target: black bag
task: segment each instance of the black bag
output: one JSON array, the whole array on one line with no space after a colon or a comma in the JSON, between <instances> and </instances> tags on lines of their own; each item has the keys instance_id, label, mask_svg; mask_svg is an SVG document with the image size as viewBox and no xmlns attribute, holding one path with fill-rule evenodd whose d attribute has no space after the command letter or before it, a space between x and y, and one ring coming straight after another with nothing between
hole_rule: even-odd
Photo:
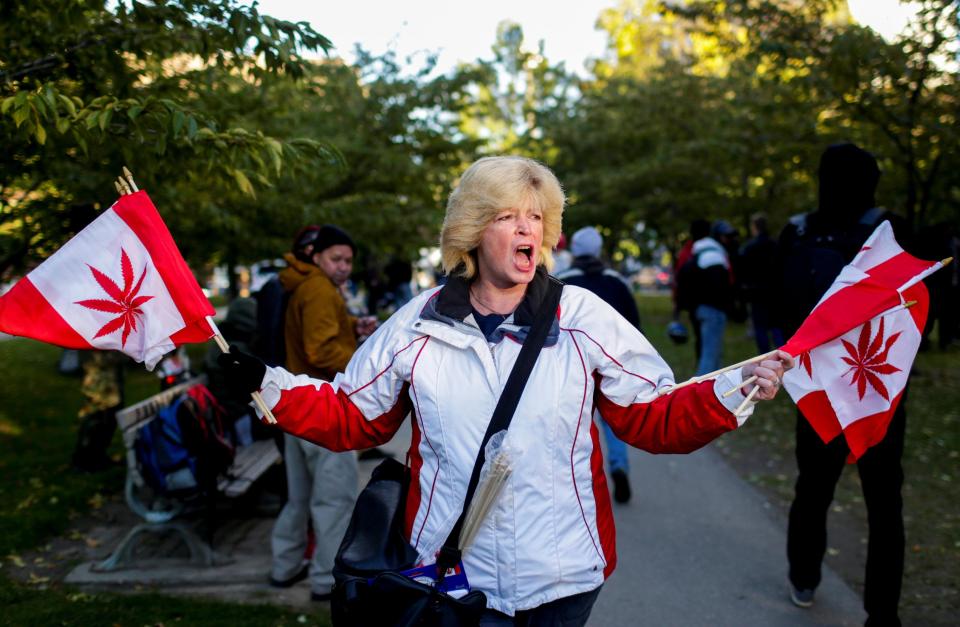
<instances>
[{"instance_id":1,"label":"black bag","mask_svg":"<svg viewBox=\"0 0 960 627\"><path fill-rule=\"evenodd\" d=\"M414 566L418 555L403 536L403 513L410 477L408 468L397 461L388 458L378 466L358 499L345 535L338 550L333 570L335 581L331 609L333 624L337 626L458 627L477 625L486 607L486 596L482 591L473 590L458 599L440 591L434 586L421 583L398 573ZM438 572L444 573L459 562L461 556L456 547L465 515L479 480L486 444L492 435L507 428L527 380L554 319L562 288L558 281L550 279L548 291L509 377L480 447L460 516L443 545L437 560Z\"/></svg>"},{"instance_id":2,"label":"black bag","mask_svg":"<svg viewBox=\"0 0 960 627\"><path fill-rule=\"evenodd\" d=\"M346 533L337 554L334 569L336 583L332 605L332 620L335 625L473 625L486 607L486 597L481 591L472 591L459 600L397 573L413 567L418 555L403 536L403 510L410 479L409 470L399 461L387 458L373 472L371 479L358 498Z\"/></svg>"}]
</instances>

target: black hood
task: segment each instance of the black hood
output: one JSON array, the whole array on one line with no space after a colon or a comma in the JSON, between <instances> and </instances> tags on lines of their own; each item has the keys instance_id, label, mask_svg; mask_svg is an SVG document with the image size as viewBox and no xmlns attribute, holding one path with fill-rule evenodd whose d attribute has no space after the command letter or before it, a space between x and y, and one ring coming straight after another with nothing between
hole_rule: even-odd
<instances>
[{"instance_id":1,"label":"black hood","mask_svg":"<svg viewBox=\"0 0 960 627\"><path fill-rule=\"evenodd\" d=\"M585 274L598 274L603 273L606 267L602 260L600 258L593 256L586 255L576 257L570 267L581 270Z\"/></svg>"},{"instance_id":2,"label":"black hood","mask_svg":"<svg viewBox=\"0 0 960 627\"><path fill-rule=\"evenodd\" d=\"M438 314L461 321L472 313L472 307L470 303L469 290L471 282L461 277L450 277L436 298L435 310ZM513 323L519 326L530 326L546 295L549 282L557 280L548 274L544 266L538 266L533 279L528 286L523 299L513 315Z\"/></svg>"},{"instance_id":3,"label":"black hood","mask_svg":"<svg viewBox=\"0 0 960 627\"><path fill-rule=\"evenodd\" d=\"M819 180L819 198L818 211L824 218L843 223L854 223L866 210L876 206L875 193L880 174L877 162L873 155L852 143L845 143L829 146L821 156L818 172Z\"/></svg>"}]
</instances>

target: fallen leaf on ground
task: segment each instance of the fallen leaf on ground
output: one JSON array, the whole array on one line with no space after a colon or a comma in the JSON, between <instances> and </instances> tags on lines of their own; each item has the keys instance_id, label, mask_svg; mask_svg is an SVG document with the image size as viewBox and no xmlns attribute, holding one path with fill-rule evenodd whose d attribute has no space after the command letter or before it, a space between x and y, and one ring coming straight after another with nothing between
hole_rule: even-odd
<instances>
[{"instance_id":1,"label":"fallen leaf on ground","mask_svg":"<svg viewBox=\"0 0 960 627\"><path fill-rule=\"evenodd\" d=\"M28 583L33 584L44 584L49 582L51 578L44 576L38 576L34 573L31 572L28 579Z\"/></svg>"}]
</instances>

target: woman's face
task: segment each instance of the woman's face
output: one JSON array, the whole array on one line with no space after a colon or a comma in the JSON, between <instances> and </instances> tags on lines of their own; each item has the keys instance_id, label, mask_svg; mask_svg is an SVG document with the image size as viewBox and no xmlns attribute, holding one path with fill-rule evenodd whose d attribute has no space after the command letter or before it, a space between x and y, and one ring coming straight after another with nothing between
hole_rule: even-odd
<instances>
[{"instance_id":1,"label":"woman's face","mask_svg":"<svg viewBox=\"0 0 960 627\"><path fill-rule=\"evenodd\" d=\"M483 231L478 249L478 270L481 278L492 283L496 287L505 289L530 282L534 276L543 239L543 217L540 209L526 208L509 208L499 212L491 223Z\"/></svg>"}]
</instances>

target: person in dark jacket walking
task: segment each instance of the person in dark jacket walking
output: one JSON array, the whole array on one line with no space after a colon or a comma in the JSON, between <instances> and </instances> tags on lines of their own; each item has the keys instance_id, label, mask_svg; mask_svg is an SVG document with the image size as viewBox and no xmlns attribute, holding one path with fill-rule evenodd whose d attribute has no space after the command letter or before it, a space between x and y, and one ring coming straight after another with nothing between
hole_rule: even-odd
<instances>
[{"instance_id":1,"label":"person in dark jacket walking","mask_svg":"<svg viewBox=\"0 0 960 627\"><path fill-rule=\"evenodd\" d=\"M792 334L811 311L847 262L851 261L878 224L888 218L901 244L907 238L900 218L876 207L875 193L880 173L875 157L852 143L829 146L821 156L819 167L819 203L817 211L793 217L780 236L784 290L780 309L785 315L785 332ZM898 608L903 574L905 541L901 489L904 477L901 462L904 444L907 394L906 390L883 439L856 461L867 512L869 531L864 586L864 607L868 616L866 626L899 626ZM804 417L798 413L796 431L796 455L798 471L794 498L789 515L787 545L791 602L800 607L810 607L814 601L814 593L821 580L821 565L827 546L827 513L850 450L843 436L825 444Z\"/></svg>"},{"instance_id":2,"label":"person in dark jacket walking","mask_svg":"<svg viewBox=\"0 0 960 627\"><path fill-rule=\"evenodd\" d=\"M568 284L582 287L591 291L609 304L634 327L640 330L640 319L635 299L625 279L613 269L607 268L600 257L603 243L602 235L593 227L588 226L576 231L571 238L570 252L573 256L571 267L559 273L556 277ZM607 445L608 467L614 486L614 499L621 504L630 501L631 492L626 444L617 438L609 426L597 413L595 417L603 427Z\"/></svg>"},{"instance_id":3,"label":"person in dark jacket walking","mask_svg":"<svg viewBox=\"0 0 960 627\"><path fill-rule=\"evenodd\" d=\"M751 232L753 237L744 244L740 251L741 268L739 277L744 296L748 304L755 340L759 354L771 351L771 339L773 348L784 344L784 337L779 321L775 319L776 296L779 292L780 278L778 274L778 249L777 242L769 236L766 214L756 212L751 218Z\"/></svg>"}]
</instances>

